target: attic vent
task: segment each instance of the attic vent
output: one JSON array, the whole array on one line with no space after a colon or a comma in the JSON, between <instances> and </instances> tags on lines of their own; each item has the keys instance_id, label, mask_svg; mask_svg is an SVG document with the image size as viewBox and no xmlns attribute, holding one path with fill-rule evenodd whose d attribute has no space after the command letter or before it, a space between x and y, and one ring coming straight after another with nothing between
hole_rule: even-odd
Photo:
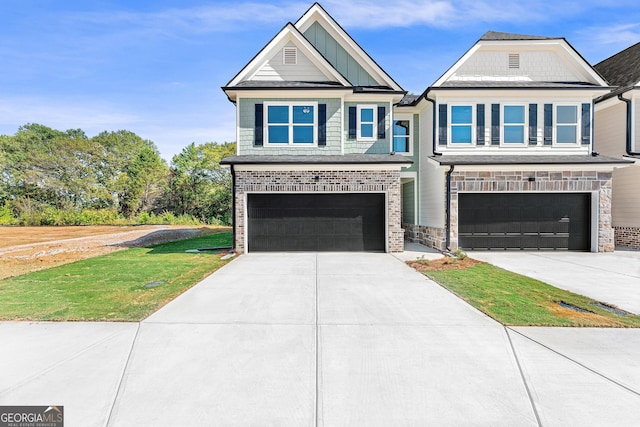
<instances>
[{"instance_id":1,"label":"attic vent","mask_svg":"<svg viewBox=\"0 0 640 427\"><path fill-rule=\"evenodd\" d=\"M511 69L516 69L520 68L520 55L517 53L513 53L508 55L508 67Z\"/></svg>"},{"instance_id":2,"label":"attic vent","mask_svg":"<svg viewBox=\"0 0 640 427\"><path fill-rule=\"evenodd\" d=\"M295 47L285 47L283 50L283 61L284 65L296 65L297 63L297 48Z\"/></svg>"}]
</instances>

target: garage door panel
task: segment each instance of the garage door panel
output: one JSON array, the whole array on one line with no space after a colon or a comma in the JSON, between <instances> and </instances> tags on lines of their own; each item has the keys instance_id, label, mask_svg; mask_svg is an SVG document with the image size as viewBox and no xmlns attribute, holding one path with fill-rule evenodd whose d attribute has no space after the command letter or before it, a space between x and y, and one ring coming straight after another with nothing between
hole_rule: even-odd
<instances>
[{"instance_id":1,"label":"garage door panel","mask_svg":"<svg viewBox=\"0 0 640 427\"><path fill-rule=\"evenodd\" d=\"M459 246L466 249L496 249L509 250L513 249L542 250L590 250L590 229L591 213L590 194L586 193L474 193L472 194L459 194Z\"/></svg>"},{"instance_id":2,"label":"garage door panel","mask_svg":"<svg viewBox=\"0 0 640 427\"><path fill-rule=\"evenodd\" d=\"M250 194L247 199L248 209L248 251L385 251L385 217L384 213L385 201L384 194L363 193L353 194Z\"/></svg>"}]
</instances>

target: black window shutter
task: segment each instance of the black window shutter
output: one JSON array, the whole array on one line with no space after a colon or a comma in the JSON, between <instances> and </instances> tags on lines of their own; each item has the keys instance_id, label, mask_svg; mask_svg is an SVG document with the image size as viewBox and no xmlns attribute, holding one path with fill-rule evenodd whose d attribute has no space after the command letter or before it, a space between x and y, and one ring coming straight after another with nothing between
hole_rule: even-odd
<instances>
[{"instance_id":1,"label":"black window shutter","mask_svg":"<svg viewBox=\"0 0 640 427\"><path fill-rule=\"evenodd\" d=\"M439 104L439 108L438 112L439 116L439 121L438 130L439 128L438 137L438 145L447 145L447 104Z\"/></svg>"},{"instance_id":2,"label":"black window shutter","mask_svg":"<svg viewBox=\"0 0 640 427\"><path fill-rule=\"evenodd\" d=\"M263 104L255 104L255 112L254 135L254 146L263 146Z\"/></svg>"},{"instance_id":3,"label":"black window shutter","mask_svg":"<svg viewBox=\"0 0 640 427\"><path fill-rule=\"evenodd\" d=\"M583 103L582 106L582 145L590 145L591 127L591 104Z\"/></svg>"},{"instance_id":4,"label":"black window shutter","mask_svg":"<svg viewBox=\"0 0 640 427\"><path fill-rule=\"evenodd\" d=\"M349 127L348 138L351 139L356 139L357 135L357 107L353 106L348 108L348 119Z\"/></svg>"},{"instance_id":5,"label":"black window shutter","mask_svg":"<svg viewBox=\"0 0 640 427\"><path fill-rule=\"evenodd\" d=\"M318 104L318 146L326 146L326 104Z\"/></svg>"},{"instance_id":6,"label":"black window shutter","mask_svg":"<svg viewBox=\"0 0 640 427\"><path fill-rule=\"evenodd\" d=\"M476 140L477 145L485 145L485 104L478 104L476 107L476 129L477 133Z\"/></svg>"},{"instance_id":7,"label":"black window shutter","mask_svg":"<svg viewBox=\"0 0 640 427\"><path fill-rule=\"evenodd\" d=\"M491 104L491 145L500 145L500 104Z\"/></svg>"},{"instance_id":8,"label":"black window shutter","mask_svg":"<svg viewBox=\"0 0 640 427\"><path fill-rule=\"evenodd\" d=\"M382 106L378 106L377 110L377 114L378 124L377 123L378 131L378 139L382 139L386 138L386 128L385 124L386 114L386 107Z\"/></svg>"},{"instance_id":9,"label":"black window shutter","mask_svg":"<svg viewBox=\"0 0 640 427\"><path fill-rule=\"evenodd\" d=\"M533 146L537 145L537 116L538 108L537 110L538 104L529 104L529 145Z\"/></svg>"},{"instance_id":10,"label":"black window shutter","mask_svg":"<svg viewBox=\"0 0 640 427\"><path fill-rule=\"evenodd\" d=\"M553 104L544 104L544 145L552 145L553 125Z\"/></svg>"}]
</instances>

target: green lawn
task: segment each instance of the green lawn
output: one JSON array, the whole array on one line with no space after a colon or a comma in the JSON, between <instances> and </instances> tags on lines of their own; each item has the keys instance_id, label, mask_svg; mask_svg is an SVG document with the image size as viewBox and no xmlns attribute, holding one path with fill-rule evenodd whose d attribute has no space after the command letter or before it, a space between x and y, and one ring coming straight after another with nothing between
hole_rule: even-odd
<instances>
[{"instance_id":1,"label":"green lawn","mask_svg":"<svg viewBox=\"0 0 640 427\"><path fill-rule=\"evenodd\" d=\"M231 232L226 231L201 237L143 248L134 248L0 281L0 320L111 321L137 321L143 319L226 263L220 259L221 254L203 253L184 253L188 249L231 245ZM143 286L153 282L164 282L156 287Z\"/></svg>"},{"instance_id":2,"label":"green lawn","mask_svg":"<svg viewBox=\"0 0 640 427\"><path fill-rule=\"evenodd\" d=\"M556 288L540 281L507 271L489 264L480 264L460 270L426 271L425 274L472 305L503 324L517 326L533 325L538 326L586 326L609 327L640 327L640 316L632 315L622 316L616 315L594 305L595 300ZM557 305L558 300L590 311L592 313L579 313Z\"/></svg>"}]
</instances>

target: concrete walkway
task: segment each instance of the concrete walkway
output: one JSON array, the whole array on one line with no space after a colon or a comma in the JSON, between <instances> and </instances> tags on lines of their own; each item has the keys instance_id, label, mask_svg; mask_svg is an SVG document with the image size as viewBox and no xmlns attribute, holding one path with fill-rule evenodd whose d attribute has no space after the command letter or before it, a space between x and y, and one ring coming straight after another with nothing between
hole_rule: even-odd
<instances>
[{"instance_id":1,"label":"concrete walkway","mask_svg":"<svg viewBox=\"0 0 640 427\"><path fill-rule=\"evenodd\" d=\"M505 328L387 254L255 254L241 256L139 324L73 323L0 323L0 405L65 405L66 426L190 426L213 425L236 426L423 426L633 426L640 420L640 330L537 328Z\"/></svg>"},{"instance_id":2,"label":"concrete walkway","mask_svg":"<svg viewBox=\"0 0 640 427\"><path fill-rule=\"evenodd\" d=\"M611 253L569 252L533 252L477 251L469 252L470 257L490 263L505 269L543 281L556 287L589 297L599 301L611 304L630 312L640 315L640 251L624 250L617 250Z\"/></svg>"}]
</instances>

